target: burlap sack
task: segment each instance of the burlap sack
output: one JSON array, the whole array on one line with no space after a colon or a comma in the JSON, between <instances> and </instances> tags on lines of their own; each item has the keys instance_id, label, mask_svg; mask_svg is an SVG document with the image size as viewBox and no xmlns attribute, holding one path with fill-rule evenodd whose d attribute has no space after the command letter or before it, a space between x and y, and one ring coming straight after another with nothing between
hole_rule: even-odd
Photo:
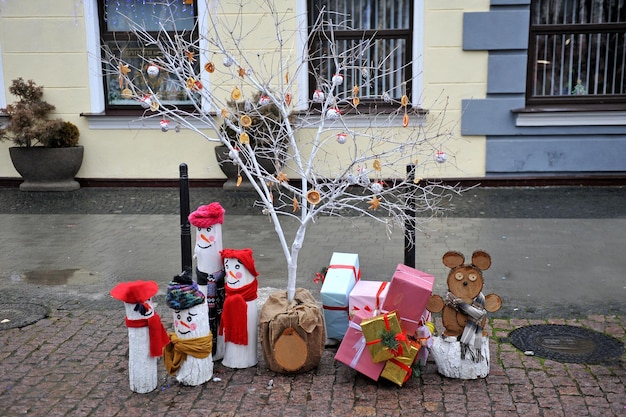
<instances>
[{"instance_id":1,"label":"burlap sack","mask_svg":"<svg viewBox=\"0 0 626 417\"><path fill-rule=\"evenodd\" d=\"M286 291L277 291L269 296L260 313L260 340L265 361L270 370L280 373L296 373L305 372L317 367L321 359L324 349L326 337L322 310L308 290L301 288L297 288L294 299L290 304L287 300ZM274 353L274 347L277 340L288 327L293 327L306 344L308 351L306 360L300 369L293 371L286 371L276 360Z\"/></svg>"}]
</instances>

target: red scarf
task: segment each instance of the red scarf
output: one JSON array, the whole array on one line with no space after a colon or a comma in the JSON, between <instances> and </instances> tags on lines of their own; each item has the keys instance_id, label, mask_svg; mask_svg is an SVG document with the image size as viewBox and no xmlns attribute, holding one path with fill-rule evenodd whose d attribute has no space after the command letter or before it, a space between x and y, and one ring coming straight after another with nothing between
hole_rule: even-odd
<instances>
[{"instance_id":1,"label":"red scarf","mask_svg":"<svg viewBox=\"0 0 626 417\"><path fill-rule=\"evenodd\" d=\"M247 322L248 318L246 302L257 299L258 287L258 282L255 278L251 283L239 288L233 288L225 286L226 297L225 298L220 324L219 334L223 335L225 330L225 341L240 345L247 345L248 341Z\"/></svg>"},{"instance_id":2,"label":"red scarf","mask_svg":"<svg viewBox=\"0 0 626 417\"><path fill-rule=\"evenodd\" d=\"M150 350L150 355L153 357L157 357L162 356L163 349L169 342L169 337L162 323L159 315L155 312L153 316L146 319L131 320L126 317L126 326L130 328L136 328L147 327L149 328Z\"/></svg>"}]
</instances>

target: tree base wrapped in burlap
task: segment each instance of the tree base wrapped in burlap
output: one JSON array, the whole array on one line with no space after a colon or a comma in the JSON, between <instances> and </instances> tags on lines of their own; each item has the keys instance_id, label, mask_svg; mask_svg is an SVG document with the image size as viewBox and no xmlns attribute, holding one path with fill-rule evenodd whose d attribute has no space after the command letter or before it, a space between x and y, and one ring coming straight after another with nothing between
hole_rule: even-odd
<instances>
[{"instance_id":1,"label":"tree base wrapped in burlap","mask_svg":"<svg viewBox=\"0 0 626 417\"><path fill-rule=\"evenodd\" d=\"M322 309L308 290L301 288L297 288L293 302L288 302L286 291L278 291L270 295L260 311L260 339L265 362L270 370L280 373L299 373L308 371L317 367L321 359L324 349L326 336ZM288 349L289 345L306 347L306 349Z\"/></svg>"}]
</instances>

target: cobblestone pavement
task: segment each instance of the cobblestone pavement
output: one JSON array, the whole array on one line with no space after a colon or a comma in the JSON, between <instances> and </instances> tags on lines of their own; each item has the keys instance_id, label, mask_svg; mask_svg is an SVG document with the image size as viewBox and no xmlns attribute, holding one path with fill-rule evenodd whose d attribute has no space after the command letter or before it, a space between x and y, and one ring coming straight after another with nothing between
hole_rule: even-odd
<instances>
[{"instance_id":1,"label":"cobblestone pavement","mask_svg":"<svg viewBox=\"0 0 626 417\"><path fill-rule=\"evenodd\" d=\"M157 309L167 329L172 328L171 312L164 304L163 289L180 264L177 189L82 189L77 193L24 193L0 188L0 306L4 303L35 303L47 306L49 316L25 327L0 330L0 415L9 416L419 416L626 416L626 356L601 364L569 364L523 354L508 341L509 332L523 325L550 323L583 326L626 341L626 318L623 244L626 233L626 196L622 187L570 188L470 190L464 200L452 200L455 210L445 219L436 221L432 235L419 242L416 266L436 276L436 293L443 294L446 270L441 263L442 252L451 248L467 252L480 248L490 252L495 263L486 275L485 291L501 294L505 307L489 319L491 370L485 379L464 381L441 377L431 359L421 373L401 387L385 381L374 382L333 359L336 348L326 348L317 369L297 375L281 375L267 370L260 349L258 366L237 371L215 364L215 380L197 387L180 386L159 363L159 388L148 394L131 393L128 383L128 340L122 304L106 295L117 281L154 278L160 285ZM336 250L359 252L366 279L388 280L389 270L402 260L403 243L401 233L367 245L364 237L372 234L365 219L325 219L312 227L303 250L301 284L317 296L320 288L309 278ZM226 207L225 245L254 247L263 294L281 285L280 273L284 268L271 225L249 208L254 197L191 188L192 207L218 200ZM436 329L444 329L437 315Z\"/></svg>"}]
</instances>

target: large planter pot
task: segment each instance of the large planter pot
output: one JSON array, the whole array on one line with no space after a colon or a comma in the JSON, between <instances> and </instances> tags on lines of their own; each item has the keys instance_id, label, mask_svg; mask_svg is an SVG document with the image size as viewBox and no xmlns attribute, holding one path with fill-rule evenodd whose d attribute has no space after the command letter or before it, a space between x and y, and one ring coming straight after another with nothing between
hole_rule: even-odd
<instances>
[{"instance_id":1,"label":"large planter pot","mask_svg":"<svg viewBox=\"0 0 626 417\"><path fill-rule=\"evenodd\" d=\"M15 168L25 181L18 188L23 191L70 191L79 189L80 185L74 178L82 164L84 149L80 146L66 148L24 147L9 147L10 156Z\"/></svg>"},{"instance_id":2,"label":"large planter pot","mask_svg":"<svg viewBox=\"0 0 626 417\"><path fill-rule=\"evenodd\" d=\"M229 148L225 145L221 145L214 148L217 161L222 171L227 178L226 182L223 185L223 189L232 191L236 190L249 191L254 190L253 186L243 174L241 184L237 187L237 183L239 175L239 171L237 165L235 165L229 155ZM272 160L264 158L259 158L258 161L263 168L268 172L273 173L275 172L275 167Z\"/></svg>"}]
</instances>

